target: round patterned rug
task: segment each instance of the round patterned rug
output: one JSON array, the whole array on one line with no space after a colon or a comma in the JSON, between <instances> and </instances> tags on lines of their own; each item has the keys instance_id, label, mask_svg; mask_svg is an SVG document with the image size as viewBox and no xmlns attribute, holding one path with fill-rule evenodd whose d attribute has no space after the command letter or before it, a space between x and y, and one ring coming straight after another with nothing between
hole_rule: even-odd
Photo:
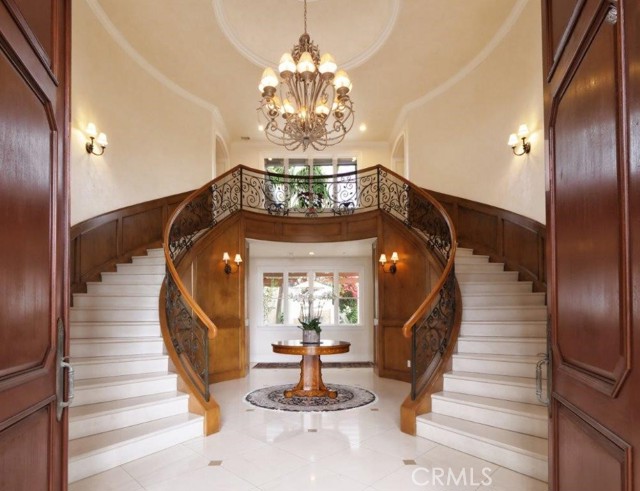
<instances>
[{"instance_id":1,"label":"round patterned rug","mask_svg":"<svg viewBox=\"0 0 640 491\"><path fill-rule=\"evenodd\" d=\"M265 409L297 412L314 411L337 411L363 407L376 401L376 395L368 390L359 387L334 384L327 384L328 388L338 391L337 397L333 399L326 397L298 397L284 398L284 390L292 388L291 384L260 388L245 395L245 400L252 405Z\"/></svg>"}]
</instances>

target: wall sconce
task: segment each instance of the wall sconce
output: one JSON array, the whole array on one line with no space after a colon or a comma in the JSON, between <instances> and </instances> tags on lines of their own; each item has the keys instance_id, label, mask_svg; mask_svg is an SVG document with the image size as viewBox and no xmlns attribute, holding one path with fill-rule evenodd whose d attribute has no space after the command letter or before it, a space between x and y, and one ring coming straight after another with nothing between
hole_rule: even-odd
<instances>
[{"instance_id":1,"label":"wall sconce","mask_svg":"<svg viewBox=\"0 0 640 491\"><path fill-rule=\"evenodd\" d=\"M381 254L380 257L379 261L382 268L383 272L388 273L395 274L397 270L397 268L396 264L399 260L397 252L393 252L391 256L391 259L392 263L387 270L386 268L385 270L385 263L387 263L387 259L385 254Z\"/></svg>"},{"instance_id":2,"label":"wall sconce","mask_svg":"<svg viewBox=\"0 0 640 491\"><path fill-rule=\"evenodd\" d=\"M513 153L517 156L521 156L530 152L531 148L531 143L526 141L529 134L529 130L526 124L520 124L517 135L515 133L511 134L508 141L508 145L512 148ZM519 145L521 147L521 151L516 151L516 149Z\"/></svg>"},{"instance_id":3,"label":"wall sconce","mask_svg":"<svg viewBox=\"0 0 640 491\"><path fill-rule=\"evenodd\" d=\"M98 135L95 124L89 123L86 128L85 132L89 138L89 140L85 146L87 152L94 155L99 156L103 155L108 143L106 134L101 132ZM100 147L100 152L97 151L96 147Z\"/></svg>"},{"instance_id":4,"label":"wall sconce","mask_svg":"<svg viewBox=\"0 0 640 491\"><path fill-rule=\"evenodd\" d=\"M242 261L241 255L239 253L235 255L234 262L236 263L236 267L234 271L232 268L232 265L228 263L230 263L230 257L228 253L224 251L223 256L223 260L225 264L224 269L224 273L229 274L236 273L239 269L240 265Z\"/></svg>"}]
</instances>

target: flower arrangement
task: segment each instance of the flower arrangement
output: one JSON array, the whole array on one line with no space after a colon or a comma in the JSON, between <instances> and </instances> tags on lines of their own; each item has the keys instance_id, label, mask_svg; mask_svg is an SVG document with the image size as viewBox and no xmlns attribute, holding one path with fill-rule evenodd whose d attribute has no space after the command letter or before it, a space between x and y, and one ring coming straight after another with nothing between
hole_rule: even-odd
<instances>
[{"instance_id":1,"label":"flower arrangement","mask_svg":"<svg viewBox=\"0 0 640 491\"><path fill-rule=\"evenodd\" d=\"M322 331L320 325L323 308L326 301L333 298L333 294L326 292L327 293L316 294L313 289L305 288L296 294L290 295L291 300L300 303L300 315L298 319L300 326L297 326L304 331L308 331L312 330L319 334Z\"/></svg>"}]
</instances>

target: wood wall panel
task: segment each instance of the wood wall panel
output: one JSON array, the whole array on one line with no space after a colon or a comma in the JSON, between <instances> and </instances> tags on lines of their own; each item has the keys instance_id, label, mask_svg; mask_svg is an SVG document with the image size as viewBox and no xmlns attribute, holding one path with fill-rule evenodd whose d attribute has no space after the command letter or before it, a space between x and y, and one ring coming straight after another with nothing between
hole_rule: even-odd
<instances>
[{"instance_id":1,"label":"wood wall panel","mask_svg":"<svg viewBox=\"0 0 640 491\"><path fill-rule=\"evenodd\" d=\"M378 263L378 285L379 317L375 341L375 350L378 363L376 368L379 376L411 382L411 374L406 361L411 359L411 341L403 336L401 328L419 306L431 290L432 266L429 261L429 257L424 245L402 225L385 215L380 215L376 259L383 252L389 258L394 250L400 255L396 274L383 273Z\"/></svg>"},{"instance_id":2,"label":"wood wall panel","mask_svg":"<svg viewBox=\"0 0 640 491\"><path fill-rule=\"evenodd\" d=\"M509 211L478 202L436 192L427 191L443 205L450 216L458 235L458 246L472 249L479 254L490 255L491 261L504 263L507 270L519 271L519 279L532 281L535 291L546 292L546 233L545 226L536 221Z\"/></svg>"},{"instance_id":3,"label":"wood wall panel","mask_svg":"<svg viewBox=\"0 0 640 491\"><path fill-rule=\"evenodd\" d=\"M59 21L58 16L59 9L58 5L58 0L40 0L37 2L30 0L4 0L12 15L20 27L31 46L45 66L51 70L53 76L54 51L57 47L53 45L56 39L54 30L57 26Z\"/></svg>"},{"instance_id":4,"label":"wood wall panel","mask_svg":"<svg viewBox=\"0 0 640 491\"><path fill-rule=\"evenodd\" d=\"M70 252L71 278L71 293L86 291L86 281L97 281L101 272L115 270L115 264L129 261L133 255L144 254L146 248L159 247L162 242L163 229L171 214L190 193L186 192L134 205L103 214L80 223L71 227L70 234L71 243Z\"/></svg>"},{"instance_id":5,"label":"wood wall panel","mask_svg":"<svg viewBox=\"0 0 640 491\"><path fill-rule=\"evenodd\" d=\"M49 476L51 462L49 456L51 437L49 433L49 422L50 416L47 406L31 414L13 425L0 432L0 490L7 491L30 490L49 490L50 474Z\"/></svg>"},{"instance_id":6,"label":"wood wall panel","mask_svg":"<svg viewBox=\"0 0 640 491\"><path fill-rule=\"evenodd\" d=\"M604 391L614 391L627 369L627 347L631 344L629 327L619 306L626 302L622 265L623 212L618 197L624 187L616 143L623 138L615 124L618 116L618 94L621 89L618 84L616 54L616 27L604 21L595 34L589 49L574 72L569 72L556 98L555 113L550 120L554 131L551 136L556 159L562 163L555 171L556 270L557 322L564 327L556 337L562 365L575 370L575 375ZM586 350L575 340L586 334L598 346L598 350ZM593 121L608 122L597 129L593 128Z\"/></svg>"},{"instance_id":7,"label":"wood wall panel","mask_svg":"<svg viewBox=\"0 0 640 491\"><path fill-rule=\"evenodd\" d=\"M135 250L148 244L152 243L162 236L163 228L163 210L158 207L132 215L123 217L122 222L122 238L123 242L122 249L126 251Z\"/></svg>"}]
</instances>

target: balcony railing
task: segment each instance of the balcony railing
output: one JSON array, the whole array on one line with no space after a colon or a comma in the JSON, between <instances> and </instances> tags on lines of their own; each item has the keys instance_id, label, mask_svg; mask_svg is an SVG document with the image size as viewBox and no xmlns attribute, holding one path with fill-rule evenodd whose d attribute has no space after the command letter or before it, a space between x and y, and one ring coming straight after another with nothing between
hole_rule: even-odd
<instances>
[{"instance_id":1,"label":"balcony railing","mask_svg":"<svg viewBox=\"0 0 640 491\"><path fill-rule=\"evenodd\" d=\"M164 245L167 262L166 301L166 321L171 343L193 387L206 402L210 399L208 367L209 340L216 336L216 327L197 304L179 276L176 268L194 244L210 230L227 218L244 210L269 216L320 218L331 216L344 216L379 210L403 224L419 238L442 266L443 272L434 288L404 326L403 335L412 338L412 399L422 391L442 361L442 355L449 344L456 312L456 285L453 265L456 248L455 232L445 211L437 201L420 188L381 166L346 174L326 176L291 176L266 173L245 167L238 166L207 184L189 196L174 212L165 230Z\"/></svg>"}]
</instances>

